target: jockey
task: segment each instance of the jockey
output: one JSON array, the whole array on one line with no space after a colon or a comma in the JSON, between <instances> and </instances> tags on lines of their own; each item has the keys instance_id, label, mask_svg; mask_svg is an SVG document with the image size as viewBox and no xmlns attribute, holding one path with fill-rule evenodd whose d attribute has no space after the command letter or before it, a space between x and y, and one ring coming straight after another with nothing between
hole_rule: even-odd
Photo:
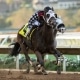
<instances>
[{"instance_id":1,"label":"jockey","mask_svg":"<svg viewBox=\"0 0 80 80\"><path fill-rule=\"evenodd\" d=\"M26 26L24 30L25 32L27 28L27 30L26 36L29 36L31 31L33 30L33 28L42 26L44 22L44 10L40 10L38 11L33 15L32 16L28 22L28 26L27 27ZM48 7L43 8L46 10L52 10L52 8ZM57 14L55 12L55 16L57 20ZM58 19L57 22L58 24ZM53 11L54 11L54 10L53 9ZM59 23L60 25L60 22Z\"/></svg>"}]
</instances>

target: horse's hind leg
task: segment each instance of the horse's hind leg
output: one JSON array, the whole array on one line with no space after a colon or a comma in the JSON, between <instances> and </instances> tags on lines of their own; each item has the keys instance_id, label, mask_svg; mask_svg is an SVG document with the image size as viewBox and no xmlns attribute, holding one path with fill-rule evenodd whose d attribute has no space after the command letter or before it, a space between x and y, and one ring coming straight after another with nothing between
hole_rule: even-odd
<instances>
[{"instance_id":1,"label":"horse's hind leg","mask_svg":"<svg viewBox=\"0 0 80 80\"><path fill-rule=\"evenodd\" d=\"M30 57L28 55L28 51L27 46L24 45L23 37L24 39L24 37L19 34L17 34L17 41L20 45L21 49L24 54L28 65L27 69L27 73L29 73L30 69Z\"/></svg>"},{"instance_id":2,"label":"horse's hind leg","mask_svg":"<svg viewBox=\"0 0 80 80\"><path fill-rule=\"evenodd\" d=\"M28 48L23 44L21 46L23 54L24 53L26 60L27 64L26 62L27 66L27 68L26 72L29 73L30 72L30 68L31 62L30 57L28 55Z\"/></svg>"}]
</instances>

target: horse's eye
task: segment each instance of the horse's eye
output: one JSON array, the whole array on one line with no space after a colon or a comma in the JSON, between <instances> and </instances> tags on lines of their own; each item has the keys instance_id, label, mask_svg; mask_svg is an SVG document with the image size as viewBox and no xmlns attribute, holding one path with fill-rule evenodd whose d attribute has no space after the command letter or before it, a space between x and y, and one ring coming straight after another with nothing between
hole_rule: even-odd
<instances>
[{"instance_id":1,"label":"horse's eye","mask_svg":"<svg viewBox=\"0 0 80 80\"><path fill-rule=\"evenodd\" d=\"M49 14L46 15L48 19L50 16L50 14Z\"/></svg>"}]
</instances>

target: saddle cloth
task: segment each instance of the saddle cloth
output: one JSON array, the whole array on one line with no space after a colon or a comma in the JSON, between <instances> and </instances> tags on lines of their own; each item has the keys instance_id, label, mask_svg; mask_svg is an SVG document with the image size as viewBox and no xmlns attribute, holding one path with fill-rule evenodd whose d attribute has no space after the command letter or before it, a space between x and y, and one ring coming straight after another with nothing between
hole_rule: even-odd
<instances>
[{"instance_id":1,"label":"saddle cloth","mask_svg":"<svg viewBox=\"0 0 80 80\"><path fill-rule=\"evenodd\" d=\"M31 39L31 37L33 33L36 29L35 27L32 31L31 31L29 36L27 36L29 28L27 28L28 24L28 23L22 27L19 31L19 34L23 36L23 37L27 37L27 39Z\"/></svg>"},{"instance_id":2,"label":"saddle cloth","mask_svg":"<svg viewBox=\"0 0 80 80\"><path fill-rule=\"evenodd\" d=\"M27 36L28 28L27 29L28 24L29 23L25 24L19 31L20 32L18 33L24 37L26 37Z\"/></svg>"}]
</instances>

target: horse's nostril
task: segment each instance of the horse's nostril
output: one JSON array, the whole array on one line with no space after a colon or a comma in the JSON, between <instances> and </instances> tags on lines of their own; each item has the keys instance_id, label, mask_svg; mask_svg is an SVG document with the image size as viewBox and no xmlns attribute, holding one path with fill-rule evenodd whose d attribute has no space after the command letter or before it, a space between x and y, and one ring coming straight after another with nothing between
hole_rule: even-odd
<instances>
[{"instance_id":1,"label":"horse's nostril","mask_svg":"<svg viewBox=\"0 0 80 80\"><path fill-rule=\"evenodd\" d=\"M63 34L65 32L65 28L62 28L61 31Z\"/></svg>"}]
</instances>

